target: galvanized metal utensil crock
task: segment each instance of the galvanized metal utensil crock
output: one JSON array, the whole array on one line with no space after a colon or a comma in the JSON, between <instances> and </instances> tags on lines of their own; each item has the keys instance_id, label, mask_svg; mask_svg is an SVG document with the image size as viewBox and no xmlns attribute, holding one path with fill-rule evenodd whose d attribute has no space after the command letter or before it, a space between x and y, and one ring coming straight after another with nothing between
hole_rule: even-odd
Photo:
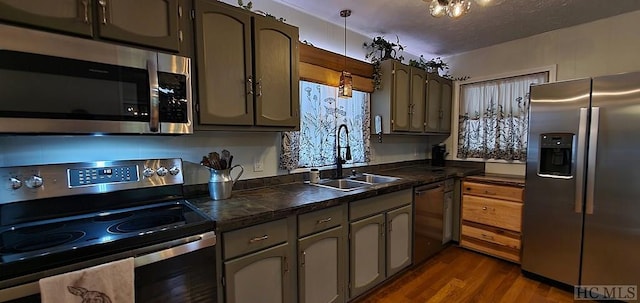
<instances>
[{"instance_id":1,"label":"galvanized metal utensil crock","mask_svg":"<svg viewBox=\"0 0 640 303\"><path fill-rule=\"evenodd\" d=\"M233 186L243 173L243 167L240 165L235 165L229 168L218 170L217 169L209 168L211 174L210 179L208 184L209 188L210 197L214 200L221 200L230 198L231 196ZM238 166L241 169L235 179L231 177L231 171Z\"/></svg>"}]
</instances>

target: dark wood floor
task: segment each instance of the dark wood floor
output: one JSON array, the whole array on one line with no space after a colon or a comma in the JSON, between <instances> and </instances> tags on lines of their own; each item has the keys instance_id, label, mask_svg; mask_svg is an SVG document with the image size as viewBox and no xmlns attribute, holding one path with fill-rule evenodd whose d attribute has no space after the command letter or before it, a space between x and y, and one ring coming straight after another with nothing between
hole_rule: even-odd
<instances>
[{"instance_id":1,"label":"dark wood floor","mask_svg":"<svg viewBox=\"0 0 640 303\"><path fill-rule=\"evenodd\" d=\"M446 249L423 264L409 270L393 281L358 301L359 302L443 302L448 303L457 302L515 302L519 303L530 302L573 302L573 294L569 292L523 276L518 265L451 245Z\"/></svg>"}]
</instances>

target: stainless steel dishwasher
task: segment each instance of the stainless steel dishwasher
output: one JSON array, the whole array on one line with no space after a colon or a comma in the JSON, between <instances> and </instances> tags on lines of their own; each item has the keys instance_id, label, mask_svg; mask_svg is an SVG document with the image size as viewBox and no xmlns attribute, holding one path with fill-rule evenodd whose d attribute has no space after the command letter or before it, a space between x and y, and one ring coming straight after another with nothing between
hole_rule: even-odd
<instances>
[{"instance_id":1,"label":"stainless steel dishwasher","mask_svg":"<svg viewBox=\"0 0 640 303\"><path fill-rule=\"evenodd\" d=\"M414 263L417 264L421 263L441 250L447 243L451 241L452 229L452 199L453 179L449 179L445 181L433 183L415 188L414 193L415 212L414 243Z\"/></svg>"}]
</instances>

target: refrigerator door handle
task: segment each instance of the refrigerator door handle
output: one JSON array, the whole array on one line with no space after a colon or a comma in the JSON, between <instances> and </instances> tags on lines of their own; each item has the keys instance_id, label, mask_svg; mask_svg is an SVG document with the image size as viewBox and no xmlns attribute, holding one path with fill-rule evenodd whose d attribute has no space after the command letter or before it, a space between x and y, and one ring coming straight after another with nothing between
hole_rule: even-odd
<instances>
[{"instance_id":1,"label":"refrigerator door handle","mask_svg":"<svg viewBox=\"0 0 640 303\"><path fill-rule=\"evenodd\" d=\"M576 184L575 195L575 202L574 209L576 213L582 213L583 208L584 192L584 182L585 170L584 172L585 161L586 141L588 122L588 108L580 108L580 115L578 135L577 141L576 162L576 176L575 180Z\"/></svg>"},{"instance_id":2,"label":"refrigerator door handle","mask_svg":"<svg viewBox=\"0 0 640 303\"><path fill-rule=\"evenodd\" d=\"M599 125L599 107L592 107L591 112L591 124L589 136L589 144L587 174L586 206L586 214L593 214L594 210L594 201L596 162L597 154L598 137Z\"/></svg>"}]
</instances>

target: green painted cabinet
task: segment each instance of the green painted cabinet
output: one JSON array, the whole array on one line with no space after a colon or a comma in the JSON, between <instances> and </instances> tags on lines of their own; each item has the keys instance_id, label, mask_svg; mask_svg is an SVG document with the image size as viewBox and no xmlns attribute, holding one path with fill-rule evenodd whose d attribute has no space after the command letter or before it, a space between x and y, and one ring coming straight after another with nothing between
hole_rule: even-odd
<instances>
[{"instance_id":1,"label":"green painted cabinet","mask_svg":"<svg viewBox=\"0 0 640 303\"><path fill-rule=\"evenodd\" d=\"M285 130L295 129L299 127L298 44L298 29L274 19L257 15L220 2L204 0L196 0L195 5L196 52L198 76L198 101L196 107L199 129L216 129L220 126L258 127Z\"/></svg>"},{"instance_id":2,"label":"green painted cabinet","mask_svg":"<svg viewBox=\"0 0 640 303\"><path fill-rule=\"evenodd\" d=\"M0 0L0 19L12 23L40 28L59 32L117 41L171 51L178 52L182 51L183 33L184 29L180 27L180 19L189 17L183 15L183 9L182 2L186 0L57 0Z\"/></svg>"},{"instance_id":3,"label":"green painted cabinet","mask_svg":"<svg viewBox=\"0 0 640 303\"><path fill-rule=\"evenodd\" d=\"M381 115L383 123L383 133L420 133L424 132L425 122L425 86L427 74L424 70L406 65L396 60L386 60L381 62L382 78L382 88L372 93L372 115Z\"/></svg>"},{"instance_id":4,"label":"green painted cabinet","mask_svg":"<svg viewBox=\"0 0 640 303\"><path fill-rule=\"evenodd\" d=\"M452 89L453 85L452 81L444 78L436 74L429 73L427 74L426 95L426 113L425 111L426 122L425 131L431 133L451 133L451 118L452 96Z\"/></svg>"},{"instance_id":5,"label":"green painted cabinet","mask_svg":"<svg viewBox=\"0 0 640 303\"><path fill-rule=\"evenodd\" d=\"M413 219L412 190L404 190L352 202L349 205L350 230L349 235L350 240L349 261L350 272L349 277L349 298L352 299L360 295L409 266L412 262L412 237Z\"/></svg>"},{"instance_id":6,"label":"green painted cabinet","mask_svg":"<svg viewBox=\"0 0 640 303\"><path fill-rule=\"evenodd\" d=\"M299 278L298 294L300 303L340 303L345 302L345 259L344 255L346 252L344 230L343 226L338 226L329 230L321 232L299 239L298 244L298 248L299 254L298 258L299 262L298 274Z\"/></svg>"},{"instance_id":7,"label":"green painted cabinet","mask_svg":"<svg viewBox=\"0 0 640 303\"><path fill-rule=\"evenodd\" d=\"M292 302L288 294L291 292L290 286L289 259L289 244L286 243L270 248L242 257L224 262L225 272L225 291L227 303L253 303L257 302L270 303L283 303Z\"/></svg>"}]
</instances>

